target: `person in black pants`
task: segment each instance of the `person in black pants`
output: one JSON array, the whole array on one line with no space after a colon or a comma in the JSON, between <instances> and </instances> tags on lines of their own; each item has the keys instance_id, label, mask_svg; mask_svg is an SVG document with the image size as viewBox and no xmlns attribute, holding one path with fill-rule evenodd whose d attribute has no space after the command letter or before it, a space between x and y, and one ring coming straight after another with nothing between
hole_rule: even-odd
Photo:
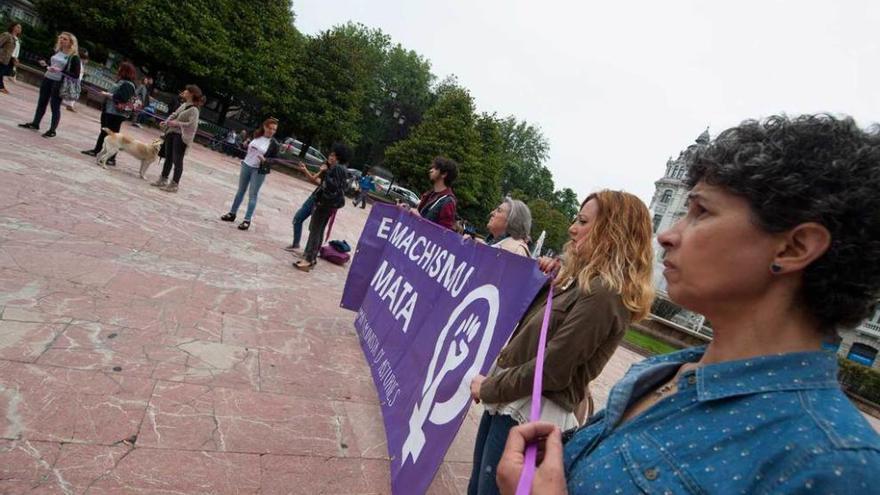
<instances>
[{"instance_id":1,"label":"person in black pants","mask_svg":"<svg viewBox=\"0 0 880 495\"><path fill-rule=\"evenodd\" d=\"M297 269L308 273L316 264L317 255L322 243L325 228L334 211L344 206L345 202L344 190L347 180L344 164L348 163L350 152L349 148L343 144L336 143L326 162L322 165L318 174L312 175L308 172L304 164L300 162L300 169L304 171L309 179L320 185L314 193L315 203L309 226L309 235L302 260L292 265Z\"/></svg>"},{"instance_id":2,"label":"person in black pants","mask_svg":"<svg viewBox=\"0 0 880 495\"><path fill-rule=\"evenodd\" d=\"M58 36L55 48L56 51L48 63L42 59L39 64L46 67L46 72L41 84L37 106L33 120L27 123L19 124L22 128L38 130L47 106L50 106L52 115L50 129L42 135L47 138L55 137L57 127L60 121L62 99L60 92L63 78L78 79L82 66L78 53L78 45L76 37L68 32L63 32Z\"/></svg>"},{"instance_id":3,"label":"person in black pants","mask_svg":"<svg viewBox=\"0 0 880 495\"><path fill-rule=\"evenodd\" d=\"M107 128L115 132L119 132L124 120L128 118L130 113L126 108L135 92L134 81L136 77L136 69L130 62L123 62L118 69L116 85L108 92L103 93L106 98L100 120L101 130L93 149L80 152L90 156L96 156L102 149L106 133L103 129ZM116 164L115 155L108 159L106 164L112 166Z\"/></svg>"},{"instance_id":4,"label":"person in black pants","mask_svg":"<svg viewBox=\"0 0 880 495\"><path fill-rule=\"evenodd\" d=\"M192 145L199 123L199 107L204 104L205 98L199 86L189 84L179 95L183 102L166 120L160 123L160 128L165 131L165 144L164 151L165 161L160 179L150 184L167 192L177 192L183 171L183 157L188 147ZM173 167L173 179L169 184L168 179Z\"/></svg>"}]
</instances>

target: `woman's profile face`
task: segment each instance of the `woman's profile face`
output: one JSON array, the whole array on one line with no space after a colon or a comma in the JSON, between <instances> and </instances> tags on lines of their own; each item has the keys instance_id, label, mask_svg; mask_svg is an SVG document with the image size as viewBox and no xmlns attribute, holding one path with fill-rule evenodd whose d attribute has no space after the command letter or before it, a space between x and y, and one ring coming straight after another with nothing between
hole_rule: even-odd
<instances>
[{"instance_id":1,"label":"woman's profile face","mask_svg":"<svg viewBox=\"0 0 880 495\"><path fill-rule=\"evenodd\" d=\"M264 132L264 136L268 138L270 138L274 136L276 132L278 127L276 123L270 123L266 125L265 125L263 130Z\"/></svg>"},{"instance_id":2,"label":"woman's profile face","mask_svg":"<svg viewBox=\"0 0 880 495\"><path fill-rule=\"evenodd\" d=\"M188 102L191 101L192 98L190 93L189 90L185 89L179 93L180 98Z\"/></svg>"},{"instance_id":3,"label":"woman's profile face","mask_svg":"<svg viewBox=\"0 0 880 495\"><path fill-rule=\"evenodd\" d=\"M568 229L570 240L577 244L582 243L587 237L599 215L599 210L598 203L594 197L584 204L578 213L574 221Z\"/></svg>"},{"instance_id":4,"label":"woman's profile face","mask_svg":"<svg viewBox=\"0 0 880 495\"><path fill-rule=\"evenodd\" d=\"M504 234L506 232L508 223L508 216L511 208L507 202L503 202L491 212L489 220L487 224L487 228L493 235L497 237Z\"/></svg>"},{"instance_id":5,"label":"woman's profile face","mask_svg":"<svg viewBox=\"0 0 880 495\"><path fill-rule=\"evenodd\" d=\"M22 27L21 24L15 24L17 25L13 26L12 34L16 36L20 36L22 31Z\"/></svg>"},{"instance_id":6,"label":"woman's profile face","mask_svg":"<svg viewBox=\"0 0 880 495\"><path fill-rule=\"evenodd\" d=\"M664 249L664 276L667 282L667 292L673 301L691 310L711 315L722 307L740 307L763 297L772 279L770 265L784 244L779 236L765 232L754 222L751 209L746 199L728 192L721 188L700 182L691 190L687 214L670 228L657 236Z\"/></svg>"}]
</instances>

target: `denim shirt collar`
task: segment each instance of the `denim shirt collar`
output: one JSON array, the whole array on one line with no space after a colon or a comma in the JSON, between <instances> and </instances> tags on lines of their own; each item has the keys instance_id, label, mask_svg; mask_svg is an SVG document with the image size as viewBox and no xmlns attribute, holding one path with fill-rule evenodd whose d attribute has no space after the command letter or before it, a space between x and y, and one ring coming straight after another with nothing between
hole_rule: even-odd
<instances>
[{"instance_id":1,"label":"denim shirt collar","mask_svg":"<svg viewBox=\"0 0 880 495\"><path fill-rule=\"evenodd\" d=\"M702 402L759 393L816 389L838 387L836 355L825 351L813 351L769 355L708 365L696 369L697 399ZM676 363L697 362L703 356L706 347L692 348L646 360L643 364L650 366L665 363Z\"/></svg>"}]
</instances>

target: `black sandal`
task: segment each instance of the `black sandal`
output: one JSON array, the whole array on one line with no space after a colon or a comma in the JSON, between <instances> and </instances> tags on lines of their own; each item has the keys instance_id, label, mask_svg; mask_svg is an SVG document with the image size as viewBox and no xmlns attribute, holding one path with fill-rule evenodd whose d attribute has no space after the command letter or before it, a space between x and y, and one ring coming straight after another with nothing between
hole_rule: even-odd
<instances>
[{"instance_id":1,"label":"black sandal","mask_svg":"<svg viewBox=\"0 0 880 495\"><path fill-rule=\"evenodd\" d=\"M293 267L301 271L306 272L310 272L317 263L316 261L309 262L305 260L301 260L298 262L293 263Z\"/></svg>"},{"instance_id":2,"label":"black sandal","mask_svg":"<svg viewBox=\"0 0 880 495\"><path fill-rule=\"evenodd\" d=\"M230 212L230 213L225 214L219 218L223 221L229 222L233 222L236 218L236 214Z\"/></svg>"},{"instance_id":3,"label":"black sandal","mask_svg":"<svg viewBox=\"0 0 880 495\"><path fill-rule=\"evenodd\" d=\"M244 220L238 227L239 230L248 230L251 223L250 221L246 220Z\"/></svg>"}]
</instances>

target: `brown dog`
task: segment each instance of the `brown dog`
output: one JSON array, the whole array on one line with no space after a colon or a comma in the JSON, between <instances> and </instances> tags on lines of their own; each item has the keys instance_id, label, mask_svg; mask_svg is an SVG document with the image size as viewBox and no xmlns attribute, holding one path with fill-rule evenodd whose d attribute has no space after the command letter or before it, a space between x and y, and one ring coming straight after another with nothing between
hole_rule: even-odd
<instances>
[{"instance_id":1,"label":"brown dog","mask_svg":"<svg viewBox=\"0 0 880 495\"><path fill-rule=\"evenodd\" d=\"M101 151L97 156L98 164L106 169L106 161L120 151L125 151L141 161L139 173L140 177L144 180L146 172L150 165L158 159L158 154L164 142L163 138L158 138L149 144L143 143L121 133L115 132L107 128L102 129L107 134Z\"/></svg>"}]
</instances>

